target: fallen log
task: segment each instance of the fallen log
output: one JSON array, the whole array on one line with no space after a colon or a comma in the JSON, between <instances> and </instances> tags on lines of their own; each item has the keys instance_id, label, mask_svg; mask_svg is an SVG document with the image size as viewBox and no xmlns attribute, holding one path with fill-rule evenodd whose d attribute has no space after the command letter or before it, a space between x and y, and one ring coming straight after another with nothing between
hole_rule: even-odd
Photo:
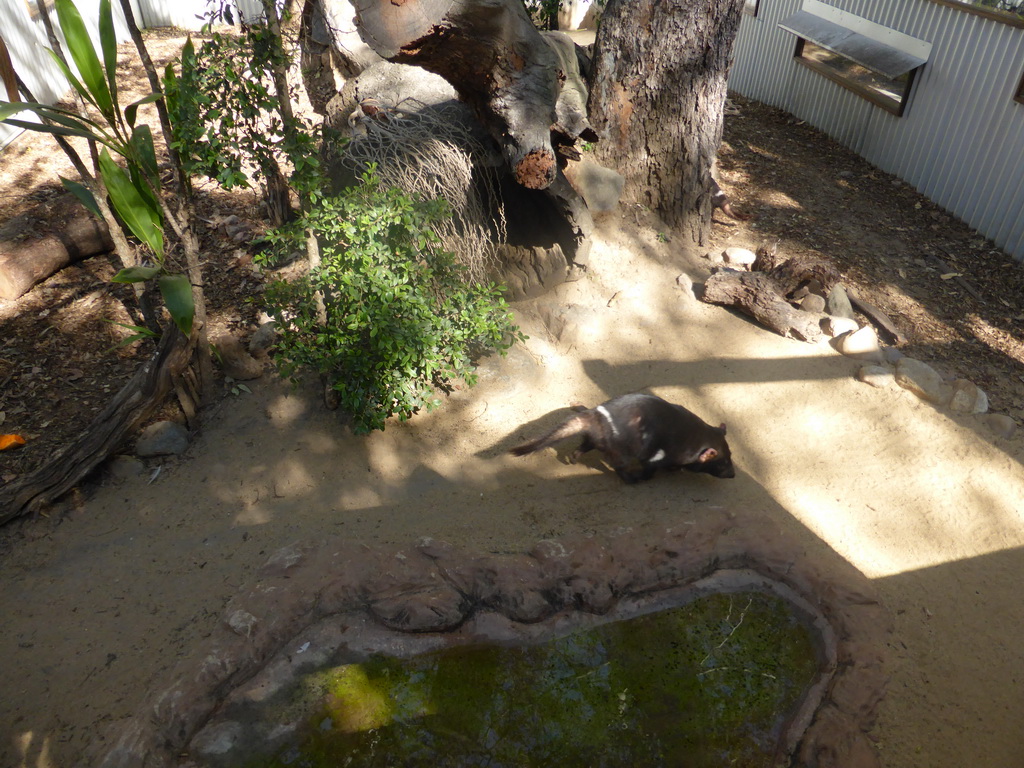
<instances>
[{"instance_id":1,"label":"fallen log","mask_svg":"<svg viewBox=\"0 0 1024 768\"><path fill-rule=\"evenodd\" d=\"M0 299L16 299L23 295L35 285L70 264L95 255L113 250L113 244L106 225L90 213L72 196L64 195L51 202L12 219L0 229Z\"/></svg>"},{"instance_id":2,"label":"fallen log","mask_svg":"<svg viewBox=\"0 0 1024 768\"><path fill-rule=\"evenodd\" d=\"M59 452L46 464L24 477L0 488L0 524L39 509L73 488L90 472L113 453L134 431L162 405L173 388L178 385L190 362L193 345L172 324L165 331L156 352L93 420L78 438Z\"/></svg>"},{"instance_id":3,"label":"fallen log","mask_svg":"<svg viewBox=\"0 0 1024 768\"><path fill-rule=\"evenodd\" d=\"M847 293L853 308L865 316L880 330L888 342L895 344L903 344L906 340L890 318L880 309L874 305L860 298L848 289Z\"/></svg>"},{"instance_id":4,"label":"fallen log","mask_svg":"<svg viewBox=\"0 0 1024 768\"><path fill-rule=\"evenodd\" d=\"M795 308L788 303L775 282L768 274L757 272L740 272L723 270L710 276L705 283L702 298L704 302L734 307L768 328L785 337L806 341L816 341L824 335L819 323L824 316Z\"/></svg>"}]
</instances>

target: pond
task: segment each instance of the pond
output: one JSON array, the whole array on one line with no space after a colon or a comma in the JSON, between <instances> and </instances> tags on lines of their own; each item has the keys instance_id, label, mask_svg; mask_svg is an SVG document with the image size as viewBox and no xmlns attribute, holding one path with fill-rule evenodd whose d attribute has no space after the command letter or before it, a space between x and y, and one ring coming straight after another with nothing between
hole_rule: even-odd
<instances>
[{"instance_id":1,"label":"pond","mask_svg":"<svg viewBox=\"0 0 1024 768\"><path fill-rule=\"evenodd\" d=\"M248 763L262 768L295 767L490 766L497 768L528 766L600 767L627 766L743 766L751 768L775 765L782 733L822 668L815 637L785 599L759 591L703 595L683 606L572 632L537 644L515 647L481 643L451 647L403 659L378 654L304 676L285 709L291 719L300 708L305 726L272 759Z\"/></svg>"}]
</instances>

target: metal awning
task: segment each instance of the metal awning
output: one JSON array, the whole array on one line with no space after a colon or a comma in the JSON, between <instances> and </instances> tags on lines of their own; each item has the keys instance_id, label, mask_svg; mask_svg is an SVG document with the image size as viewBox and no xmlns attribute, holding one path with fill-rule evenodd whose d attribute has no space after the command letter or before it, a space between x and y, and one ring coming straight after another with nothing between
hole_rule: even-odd
<instances>
[{"instance_id":1,"label":"metal awning","mask_svg":"<svg viewBox=\"0 0 1024 768\"><path fill-rule=\"evenodd\" d=\"M895 79L908 72L925 64L927 60L875 40L865 35L805 10L800 10L785 19L777 26L828 50L848 58L874 72L891 79Z\"/></svg>"}]
</instances>

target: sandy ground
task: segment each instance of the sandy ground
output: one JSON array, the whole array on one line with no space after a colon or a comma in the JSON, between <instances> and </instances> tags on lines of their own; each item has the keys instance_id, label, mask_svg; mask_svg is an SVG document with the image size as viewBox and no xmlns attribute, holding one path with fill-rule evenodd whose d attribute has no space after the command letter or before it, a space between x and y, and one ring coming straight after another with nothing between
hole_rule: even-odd
<instances>
[{"instance_id":1,"label":"sandy ground","mask_svg":"<svg viewBox=\"0 0 1024 768\"><path fill-rule=\"evenodd\" d=\"M167 687L170 668L212 631L226 602L277 547L336 535L368 544L412 542L425 535L487 551L518 552L541 538L648 523L676 524L728 509L766 515L808 547L828 547L873 578L895 618L892 679L876 731L882 763L890 768L1024 765L1020 712L1024 709L1024 649L1017 638L1024 619L1019 583L1024 567L1024 437L996 440L973 418L948 416L899 389L877 390L853 380L857 365L826 346L781 339L722 309L702 304L675 280L682 272L703 280L707 263L658 237L658 228L629 214L602 220L589 275L540 301L577 306L576 322L558 340L538 321L533 304L518 308L530 340L503 360L487 361L476 389L455 393L440 410L365 438L354 437L305 389L294 391L270 376L216 406L184 460L167 461L158 475L106 483L54 519L30 521L0 562L2 634L0 638L0 765L39 768L69 765L93 735L135 713L149 690ZM590 466L562 464L551 450L518 460L503 453L510 445L554 424L573 400L593 405L608 397L642 388L683 404L714 424L725 420L738 472L733 481L679 472L633 487Z\"/></svg>"}]
</instances>

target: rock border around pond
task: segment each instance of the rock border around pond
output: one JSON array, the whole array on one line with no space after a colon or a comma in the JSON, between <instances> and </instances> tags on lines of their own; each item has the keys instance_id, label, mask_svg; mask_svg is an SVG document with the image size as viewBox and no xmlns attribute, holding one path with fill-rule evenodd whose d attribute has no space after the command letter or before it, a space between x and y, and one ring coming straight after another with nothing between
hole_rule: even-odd
<instances>
[{"instance_id":1,"label":"rock border around pond","mask_svg":"<svg viewBox=\"0 0 1024 768\"><path fill-rule=\"evenodd\" d=\"M605 616L627 601L668 599L672 590L714 582L726 590L741 571L794 604L795 609L827 625L822 633L823 673L790 723L783 745L796 763L807 768L872 768L881 765L869 737L888 678L885 658L893 621L867 578L831 551L807 552L764 520L748 515L719 514L673 527L625 529L611 536L578 536L538 542L527 554L472 553L428 538L410 546L373 548L344 541L292 545L275 553L262 569L256 583L228 603L221 628L211 636L203 653L179 664L168 687L154 692L143 712L103 740L97 740L78 765L111 768L201 765L188 756L192 739L233 692L246 685L293 641L316 625L342 617L354 626L365 626L375 642L398 643L431 635L441 647L447 633L456 631L471 619L492 615L527 628L548 620L567 622L572 612Z\"/></svg>"}]
</instances>

